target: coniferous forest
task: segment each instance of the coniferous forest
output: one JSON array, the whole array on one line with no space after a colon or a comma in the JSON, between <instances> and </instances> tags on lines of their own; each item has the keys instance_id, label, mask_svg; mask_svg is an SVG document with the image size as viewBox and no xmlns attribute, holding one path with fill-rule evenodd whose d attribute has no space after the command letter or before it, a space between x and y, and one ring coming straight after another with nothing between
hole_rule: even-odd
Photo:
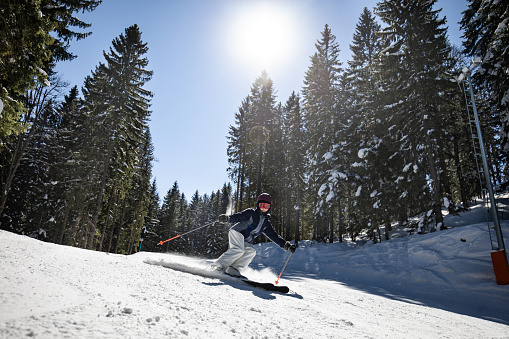
<instances>
[{"instance_id":1,"label":"coniferous forest","mask_svg":"<svg viewBox=\"0 0 509 339\"><path fill-rule=\"evenodd\" d=\"M69 52L69 42L87 38L90 33L77 32L91 26L75 17L78 12L93 12L101 0L59 0L57 7L52 0L0 0L0 98L3 107L0 117L0 229L36 237L41 240L100 251L131 254L141 248L146 251L173 251L203 256L216 256L227 248L227 226L215 224L188 235L184 241L157 243L216 220L217 216L228 210L239 211L253 206L258 193L269 192L278 203L271 216L277 231L288 240L342 241L368 238L375 242L389 240L395 224L416 232L430 232L448 228L443 219L444 210L453 213L468 208L471 201L482 194L472 140L470 119L461 84L453 79L478 56L482 62L472 79L491 175L496 185L503 185L508 175L507 156L509 149L509 0L491 2L471 0L462 18L463 46L452 46L448 40L446 23L432 0L386 0L360 13L350 45L351 60L339 60L340 47L333 32L325 22L302 81L288 99L277 102L277 88L266 71L261 71L238 108L227 136L230 182L208 194L187 197L179 190L178 179L161 200L151 173L154 150L148 125L152 93L144 88L153 75L146 54L150 47L137 24L129 27L113 40L103 59L83 82L80 96L78 88L62 82L55 70L56 63L77 57Z\"/></svg>"}]
</instances>

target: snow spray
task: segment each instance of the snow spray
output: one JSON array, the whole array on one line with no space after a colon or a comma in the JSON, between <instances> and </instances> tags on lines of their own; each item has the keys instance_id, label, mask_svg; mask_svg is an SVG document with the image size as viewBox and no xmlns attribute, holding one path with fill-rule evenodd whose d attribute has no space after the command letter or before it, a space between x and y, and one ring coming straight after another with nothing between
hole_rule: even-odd
<instances>
[{"instance_id":1,"label":"snow spray","mask_svg":"<svg viewBox=\"0 0 509 339\"><path fill-rule=\"evenodd\" d=\"M225 214L227 215L231 215L233 211L233 199L230 195L229 200Z\"/></svg>"}]
</instances>

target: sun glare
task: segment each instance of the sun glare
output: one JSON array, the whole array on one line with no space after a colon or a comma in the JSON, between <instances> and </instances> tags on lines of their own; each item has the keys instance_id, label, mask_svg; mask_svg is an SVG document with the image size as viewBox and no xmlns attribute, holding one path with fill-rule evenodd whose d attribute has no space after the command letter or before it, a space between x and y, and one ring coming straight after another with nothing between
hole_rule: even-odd
<instances>
[{"instance_id":1,"label":"sun glare","mask_svg":"<svg viewBox=\"0 0 509 339\"><path fill-rule=\"evenodd\" d=\"M257 2L241 9L236 13L230 29L233 41L230 41L230 47L237 61L243 66L265 69L278 66L290 57L295 48L297 42L296 35L297 37L296 25L291 16L291 12L287 9L265 2Z\"/></svg>"}]
</instances>

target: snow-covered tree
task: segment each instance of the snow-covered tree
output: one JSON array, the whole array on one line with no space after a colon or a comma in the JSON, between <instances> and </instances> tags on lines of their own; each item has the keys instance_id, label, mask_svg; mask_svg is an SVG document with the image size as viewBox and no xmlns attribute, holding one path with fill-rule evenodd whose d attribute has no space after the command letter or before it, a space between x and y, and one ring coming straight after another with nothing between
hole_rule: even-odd
<instances>
[{"instance_id":1,"label":"snow-covered tree","mask_svg":"<svg viewBox=\"0 0 509 339\"><path fill-rule=\"evenodd\" d=\"M387 117L385 128L390 131L392 145L388 149L388 158L397 172L393 172L391 180L396 179L397 189L391 189L390 200L383 199L392 205L384 207L387 213L386 226L390 222L390 218L395 216L394 206L398 209L396 213L406 210L412 192L423 191L423 185L429 188L429 200L425 207L433 211L438 227L443 227L443 219L441 208L443 200L439 173L445 168L440 168L439 158L443 121L440 108L444 99L441 95L444 85L450 82L439 77L446 71L445 63L451 51L446 36L445 19L438 18L440 10L434 10L433 6L437 1L423 1L392 0L378 3L376 12L387 26L382 30L385 44L381 57L380 67L384 94L383 103L380 112L380 117Z\"/></svg>"},{"instance_id":2,"label":"snow-covered tree","mask_svg":"<svg viewBox=\"0 0 509 339\"><path fill-rule=\"evenodd\" d=\"M465 53L473 57L481 57L482 62L474 77L475 81L482 85L491 96L498 116L502 123L501 140L501 147L506 157L509 152L509 79L508 75L509 63L509 23L509 0L493 1L471 0L461 19L461 27L464 31L464 39L463 44Z\"/></svg>"},{"instance_id":3,"label":"snow-covered tree","mask_svg":"<svg viewBox=\"0 0 509 339\"><path fill-rule=\"evenodd\" d=\"M302 198L304 185L305 169L305 137L304 122L300 102L300 96L293 91L284 107L286 128L285 135L285 153L287 158L287 162L288 196L289 194L287 209L289 216L287 219L287 227L291 227L290 223L293 219L293 232L288 231L287 236L292 234L297 245L301 237L301 208L303 208Z\"/></svg>"},{"instance_id":4,"label":"snow-covered tree","mask_svg":"<svg viewBox=\"0 0 509 339\"><path fill-rule=\"evenodd\" d=\"M378 189L380 169L375 167L375 162L371 161L376 154L368 151L373 151L378 141L376 128L380 125L377 118L378 99L380 95L377 83L379 77L376 67L381 49L381 38L379 34L381 27L376 21L375 17L369 9L364 8L356 27L350 47L352 58L348 62L348 67L346 71L345 90L346 109L350 120L348 138L351 143L349 158L350 174L350 184L347 188L350 195L345 205L349 236L354 239L363 229L369 229L370 220L377 218L375 204L377 199L370 194Z\"/></svg>"},{"instance_id":5,"label":"snow-covered tree","mask_svg":"<svg viewBox=\"0 0 509 339\"><path fill-rule=\"evenodd\" d=\"M328 25L326 24L321 38L315 45L317 50L311 57L311 65L306 72L302 94L308 141L306 146L308 154L309 189L312 197L316 197L314 202L314 237L319 240L330 238L333 225L333 203L338 191L338 181L343 178L342 172L332 166L334 153L340 146L336 134L341 123L340 77L342 72L341 63L339 59L339 46Z\"/></svg>"}]
</instances>

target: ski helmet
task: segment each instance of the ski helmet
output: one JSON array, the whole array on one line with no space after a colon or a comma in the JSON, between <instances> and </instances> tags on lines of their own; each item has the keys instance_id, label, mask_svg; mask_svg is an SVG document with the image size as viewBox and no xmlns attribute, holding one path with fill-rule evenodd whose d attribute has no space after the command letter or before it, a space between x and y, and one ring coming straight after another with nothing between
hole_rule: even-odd
<instances>
[{"instance_id":1,"label":"ski helmet","mask_svg":"<svg viewBox=\"0 0 509 339\"><path fill-rule=\"evenodd\" d=\"M263 193L259 195L257 199L257 204L261 202L265 202L271 204L272 204L273 200L271 196L270 195L266 193Z\"/></svg>"}]
</instances>

